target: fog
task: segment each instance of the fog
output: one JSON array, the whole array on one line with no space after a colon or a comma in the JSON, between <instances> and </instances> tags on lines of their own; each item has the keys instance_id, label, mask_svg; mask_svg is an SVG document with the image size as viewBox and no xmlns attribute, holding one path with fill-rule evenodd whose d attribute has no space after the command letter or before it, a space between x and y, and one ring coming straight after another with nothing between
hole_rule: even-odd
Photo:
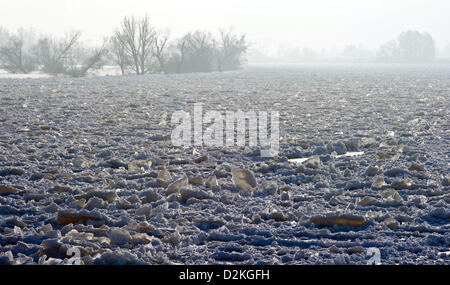
<instances>
[{"instance_id":1,"label":"fog","mask_svg":"<svg viewBox=\"0 0 450 285\"><path fill-rule=\"evenodd\" d=\"M250 44L249 56L250 60L278 59L297 60L320 58L336 58L349 51L353 56L372 59L381 46L408 30L429 33L433 38L436 48L437 58L450 58L450 36L448 29L450 22L447 12L450 8L449 2L442 0L431 1L419 0L408 1L404 0L394 1L383 0L370 2L353 0L341 1L324 0L312 1L294 1L290 0L270 1L241 1L237 0L221 1L194 0L190 1L175 0L155 1L127 0L129 1L109 0L79 1L75 0L24 0L8 1L2 0L0 12L0 27L12 31L22 27L35 29L39 33L62 36L72 29L82 31L83 42L99 44L105 36L110 35L124 16L147 14L154 26L169 33L171 39L180 37L189 31L202 30L216 31L221 28L233 27L235 31L244 34Z\"/></svg>"},{"instance_id":2,"label":"fog","mask_svg":"<svg viewBox=\"0 0 450 285\"><path fill-rule=\"evenodd\" d=\"M382 1L334 1L330 0L302 1L283 0L277 1L242 1L238 0L220 1L197 0L185 1L180 0L152 1L130 0L125 1L107 0L80 1L74 0L22 0L10 1L2 0L0 11L0 26L13 30L22 27L33 27L43 32L61 35L71 28L82 30L85 38L95 40L109 33L121 18L126 15L148 13L155 25L164 28L169 28L174 36L178 36L190 30L201 29L212 29L232 25L239 31L247 34L252 41L263 43L270 46L277 46L283 43L306 46L317 49L329 47L340 47L350 44L363 44L370 48L375 48L405 30L412 29L431 33L439 47L450 43L450 37L448 33L450 2L443 0L428 1L422 0Z\"/></svg>"}]
</instances>

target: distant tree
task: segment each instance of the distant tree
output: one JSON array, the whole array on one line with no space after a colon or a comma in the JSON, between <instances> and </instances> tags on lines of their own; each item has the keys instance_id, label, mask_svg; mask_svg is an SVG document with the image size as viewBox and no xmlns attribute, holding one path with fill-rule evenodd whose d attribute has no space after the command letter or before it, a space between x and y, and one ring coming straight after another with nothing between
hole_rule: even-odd
<instances>
[{"instance_id":1,"label":"distant tree","mask_svg":"<svg viewBox=\"0 0 450 285\"><path fill-rule=\"evenodd\" d=\"M393 40L381 46L378 53L378 58L383 61L391 61L414 62L426 62L434 60L436 51L436 49L434 41L430 34L426 33L420 33L416 31L407 31L400 34L396 40Z\"/></svg>"},{"instance_id":2,"label":"distant tree","mask_svg":"<svg viewBox=\"0 0 450 285\"><path fill-rule=\"evenodd\" d=\"M81 35L80 31L73 31L62 39L55 39L48 37L41 38L36 45L34 50L42 71L46 73L56 75L61 74L73 77L79 77L84 76L91 70L99 69L103 66L105 57L107 52L106 43L105 39L101 47L97 48L88 48L82 45L79 40Z\"/></svg>"},{"instance_id":3,"label":"distant tree","mask_svg":"<svg viewBox=\"0 0 450 285\"><path fill-rule=\"evenodd\" d=\"M396 40L392 40L382 45L381 46L378 52L377 56L379 60L384 61L396 61L400 60L401 56L400 50L398 44Z\"/></svg>"},{"instance_id":4,"label":"distant tree","mask_svg":"<svg viewBox=\"0 0 450 285\"><path fill-rule=\"evenodd\" d=\"M9 31L0 26L0 46L3 46L6 42L7 40L10 36Z\"/></svg>"},{"instance_id":5,"label":"distant tree","mask_svg":"<svg viewBox=\"0 0 450 285\"><path fill-rule=\"evenodd\" d=\"M78 42L82 32L77 31L73 31L64 38L65 39L60 40L56 40L52 38L48 37L41 38L36 45L34 49L38 60L41 66L41 70L46 73L55 75L59 74L63 74L67 72L71 65L73 65L74 56L73 54Z\"/></svg>"},{"instance_id":6,"label":"distant tree","mask_svg":"<svg viewBox=\"0 0 450 285\"><path fill-rule=\"evenodd\" d=\"M191 34L189 33L184 36L178 40L175 46L176 46L176 50L172 54L172 64L175 68L175 72L179 73L183 71L183 67L184 67L188 57L188 48Z\"/></svg>"},{"instance_id":7,"label":"distant tree","mask_svg":"<svg viewBox=\"0 0 450 285\"><path fill-rule=\"evenodd\" d=\"M159 65L158 70L162 72L166 73L168 72L166 64L167 59L166 50L167 45L169 36L167 32L157 32L155 33L154 42L154 55L157 60Z\"/></svg>"},{"instance_id":8,"label":"distant tree","mask_svg":"<svg viewBox=\"0 0 450 285\"><path fill-rule=\"evenodd\" d=\"M234 34L231 28L227 30L222 29L218 32L220 33L219 39L214 41L214 45L216 54L217 67L219 71L236 69L240 67L242 63L243 59L243 55L247 50L249 46L245 39L245 35L238 35Z\"/></svg>"},{"instance_id":9,"label":"distant tree","mask_svg":"<svg viewBox=\"0 0 450 285\"><path fill-rule=\"evenodd\" d=\"M398 42L402 58L407 61L432 61L435 56L435 44L430 34L426 33L420 33L416 31L407 31L400 34L398 38Z\"/></svg>"},{"instance_id":10,"label":"distant tree","mask_svg":"<svg viewBox=\"0 0 450 285\"><path fill-rule=\"evenodd\" d=\"M139 43L139 61L141 70L141 74L144 74L148 72L154 71L153 52L154 43L155 37L155 30L150 24L148 15L138 20L139 35L138 33Z\"/></svg>"},{"instance_id":11,"label":"distant tree","mask_svg":"<svg viewBox=\"0 0 450 285\"><path fill-rule=\"evenodd\" d=\"M129 63L130 68L138 75L142 75L152 71L155 69L155 65L153 55L153 51L155 36L155 29L150 24L149 18L147 15L141 18L129 17L124 17L122 21L119 30L114 34L115 38L121 42L121 47L123 47Z\"/></svg>"},{"instance_id":12,"label":"distant tree","mask_svg":"<svg viewBox=\"0 0 450 285\"><path fill-rule=\"evenodd\" d=\"M88 72L92 70L97 70L101 69L104 65L106 56L108 51L107 48L107 40L104 40L102 45L100 47L92 48L87 48L83 46L78 47L73 54L74 55L71 61L71 64L66 66L64 74L73 77L81 77L87 75Z\"/></svg>"},{"instance_id":13,"label":"distant tree","mask_svg":"<svg viewBox=\"0 0 450 285\"><path fill-rule=\"evenodd\" d=\"M110 39L110 48L109 46L110 53L113 63L117 64L120 67L122 76L125 75L125 71L127 67L130 64L128 55L127 55L124 42L121 40L119 35L115 34Z\"/></svg>"},{"instance_id":14,"label":"distant tree","mask_svg":"<svg viewBox=\"0 0 450 285\"><path fill-rule=\"evenodd\" d=\"M221 30L219 39L214 39L211 33L207 31L199 31L189 32L180 38L169 42L169 32L156 30L150 23L148 15L141 18L137 18L133 16L123 18L119 27L111 37L109 45L113 62L119 66L123 76L128 68L138 75L157 72L170 73L195 72L207 72L215 70L225 70L238 68L244 60L243 56L248 47L245 36L233 34L231 30L227 31Z\"/></svg>"},{"instance_id":15,"label":"distant tree","mask_svg":"<svg viewBox=\"0 0 450 285\"><path fill-rule=\"evenodd\" d=\"M176 68L177 72L209 72L213 70L213 58L214 54L213 39L211 33L202 31L197 31L193 32L190 32L186 34L178 40L176 45L177 49L177 53L173 54L174 58L173 61L178 61Z\"/></svg>"},{"instance_id":16,"label":"distant tree","mask_svg":"<svg viewBox=\"0 0 450 285\"><path fill-rule=\"evenodd\" d=\"M36 60L32 55L29 47L30 43L33 39L33 31L27 31L20 28L16 34L10 34L6 31L0 31L2 41L0 47L0 61L1 67L9 72L14 73L28 73L36 69Z\"/></svg>"}]
</instances>

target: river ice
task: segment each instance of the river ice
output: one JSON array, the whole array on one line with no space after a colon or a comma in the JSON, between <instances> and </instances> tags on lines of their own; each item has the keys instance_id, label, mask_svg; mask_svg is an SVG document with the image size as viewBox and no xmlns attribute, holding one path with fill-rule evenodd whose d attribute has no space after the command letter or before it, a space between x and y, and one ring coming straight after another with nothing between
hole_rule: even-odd
<instances>
[{"instance_id":1,"label":"river ice","mask_svg":"<svg viewBox=\"0 0 450 285\"><path fill-rule=\"evenodd\" d=\"M79 78L0 79L0 264L62 264L70 262L75 248L83 264L366 264L369 259L368 248L379 248L381 264L449 264L450 218L449 207L450 65L330 65L325 64L276 67L262 67L222 73ZM203 110L234 111L241 110L280 111L280 153L274 158L259 157L257 147L174 147L170 141L172 112L179 110L192 111L195 103L204 103Z\"/></svg>"}]
</instances>

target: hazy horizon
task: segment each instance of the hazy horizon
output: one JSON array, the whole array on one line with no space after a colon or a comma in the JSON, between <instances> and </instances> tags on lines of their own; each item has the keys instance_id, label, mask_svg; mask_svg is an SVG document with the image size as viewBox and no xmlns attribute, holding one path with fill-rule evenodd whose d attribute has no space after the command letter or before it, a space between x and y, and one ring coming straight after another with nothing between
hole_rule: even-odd
<instances>
[{"instance_id":1,"label":"hazy horizon","mask_svg":"<svg viewBox=\"0 0 450 285\"><path fill-rule=\"evenodd\" d=\"M61 36L72 29L81 30L83 41L98 43L104 36L108 36L119 24L122 17L129 15L139 16L148 14L156 28L170 31L171 39L176 38L189 31L200 29L215 31L220 28L232 26L236 31L247 35L248 40L258 46L262 46L269 50L273 50L282 45L306 47L318 50L323 49L338 49L350 44L363 45L370 49L376 49L382 44L396 37L404 30L414 30L431 33L439 50L450 44L450 36L447 29L450 25L450 19L447 12L450 7L448 2L439 0L430 5L429 1L418 0L410 1L389 1L385 0L366 2L353 0L342 2L327 0L320 0L312 2L296 1L245 1L231 0L226 2L199 0L190 1L168 0L164 2L131 0L126 1L106 0L81 1L71 0L17 0L13 2L2 3L0 27L13 31L19 28L34 28L39 33Z\"/></svg>"}]
</instances>

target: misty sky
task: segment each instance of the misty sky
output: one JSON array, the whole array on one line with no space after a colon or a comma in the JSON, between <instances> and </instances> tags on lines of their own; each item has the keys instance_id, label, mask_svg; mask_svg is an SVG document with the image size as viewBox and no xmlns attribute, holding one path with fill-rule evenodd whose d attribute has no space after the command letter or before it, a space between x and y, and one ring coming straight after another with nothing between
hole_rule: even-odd
<instances>
[{"instance_id":1,"label":"misty sky","mask_svg":"<svg viewBox=\"0 0 450 285\"><path fill-rule=\"evenodd\" d=\"M317 48L340 48L348 44L362 44L370 48L377 48L381 44L397 36L401 31L412 29L431 33L438 47L443 47L450 43L450 0L376 0L372 1L350 0L312 0L308 1L290 0L224 0L220 1L212 0L66 0L0 0L0 26L12 30L22 27L33 27L39 32L57 35L63 35L71 29L82 30L84 41L94 40L110 34L124 15L142 15L146 13L150 16L155 26L161 29L169 28L173 39L190 30L201 29L215 30L221 27L233 26L236 31L246 33L251 42L272 46L287 44Z\"/></svg>"}]
</instances>

